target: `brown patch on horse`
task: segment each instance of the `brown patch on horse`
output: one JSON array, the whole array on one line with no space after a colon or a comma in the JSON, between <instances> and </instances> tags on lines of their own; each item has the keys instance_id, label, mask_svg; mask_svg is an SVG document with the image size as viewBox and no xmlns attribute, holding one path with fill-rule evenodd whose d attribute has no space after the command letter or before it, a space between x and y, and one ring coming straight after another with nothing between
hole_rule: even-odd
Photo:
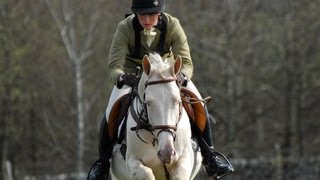
<instances>
[{"instance_id":1,"label":"brown patch on horse","mask_svg":"<svg viewBox=\"0 0 320 180\"><path fill-rule=\"evenodd\" d=\"M130 94L125 94L116 101L113 106L110 113L108 121L108 127L109 137L112 139L116 138L117 136L118 129L121 122L126 115L128 111L128 109L130 105Z\"/></svg>"}]
</instances>

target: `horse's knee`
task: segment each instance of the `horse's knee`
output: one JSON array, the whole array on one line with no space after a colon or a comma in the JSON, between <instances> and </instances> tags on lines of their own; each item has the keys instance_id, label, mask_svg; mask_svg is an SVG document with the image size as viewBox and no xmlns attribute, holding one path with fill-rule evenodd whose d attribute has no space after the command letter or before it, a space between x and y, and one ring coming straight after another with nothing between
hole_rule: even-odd
<instances>
[{"instance_id":1,"label":"horse's knee","mask_svg":"<svg viewBox=\"0 0 320 180\"><path fill-rule=\"evenodd\" d=\"M191 171L187 171L186 169L182 169L180 168L179 170L174 172L173 175L172 180L183 180L190 179L191 175L190 176Z\"/></svg>"},{"instance_id":2,"label":"horse's knee","mask_svg":"<svg viewBox=\"0 0 320 180\"><path fill-rule=\"evenodd\" d=\"M132 178L132 179L141 180L155 180L155 177L151 168L144 166L142 162L135 158L137 157L133 156L129 156L128 162L129 171Z\"/></svg>"},{"instance_id":3,"label":"horse's knee","mask_svg":"<svg viewBox=\"0 0 320 180\"><path fill-rule=\"evenodd\" d=\"M145 167L142 167L138 168L131 174L133 179L140 180L155 180L155 178L151 169L147 167L143 166Z\"/></svg>"},{"instance_id":4,"label":"horse's knee","mask_svg":"<svg viewBox=\"0 0 320 180\"><path fill-rule=\"evenodd\" d=\"M194 165L192 161L188 157L184 157L178 160L176 167L173 171L172 175L172 179L175 180L191 179L193 171L193 167Z\"/></svg>"}]
</instances>

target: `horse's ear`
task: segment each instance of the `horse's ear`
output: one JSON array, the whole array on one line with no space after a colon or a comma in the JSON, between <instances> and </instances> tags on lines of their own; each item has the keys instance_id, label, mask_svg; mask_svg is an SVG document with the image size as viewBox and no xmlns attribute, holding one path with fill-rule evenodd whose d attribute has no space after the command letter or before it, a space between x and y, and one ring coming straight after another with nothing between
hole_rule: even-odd
<instances>
[{"instance_id":1,"label":"horse's ear","mask_svg":"<svg viewBox=\"0 0 320 180\"><path fill-rule=\"evenodd\" d=\"M143 70L147 75L149 75L151 66L150 63L149 59L147 55L146 54L143 58L142 62Z\"/></svg>"},{"instance_id":2,"label":"horse's ear","mask_svg":"<svg viewBox=\"0 0 320 180\"><path fill-rule=\"evenodd\" d=\"M179 73L182 67L182 59L180 55L178 55L175 61L174 66L174 74L175 74Z\"/></svg>"}]
</instances>

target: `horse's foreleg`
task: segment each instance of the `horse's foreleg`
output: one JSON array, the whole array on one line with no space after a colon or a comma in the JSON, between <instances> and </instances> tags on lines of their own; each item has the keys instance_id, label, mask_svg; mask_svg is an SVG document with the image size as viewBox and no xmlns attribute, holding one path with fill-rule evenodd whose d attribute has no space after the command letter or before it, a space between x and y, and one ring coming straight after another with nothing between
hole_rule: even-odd
<instances>
[{"instance_id":1,"label":"horse's foreleg","mask_svg":"<svg viewBox=\"0 0 320 180\"><path fill-rule=\"evenodd\" d=\"M173 176L172 179L175 180L183 180L190 179L191 175L191 174L193 167L192 161L190 161L190 157L180 157L176 165L176 167L173 171L172 176Z\"/></svg>"},{"instance_id":2,"label":"horse's foreleg","mask_svg":"<svg viewBox=\"0 0 320 180\"><path fill-rule=\"evenodd\" d=\"M135 155L131 155L129 158L127 163L129 170L132 179L141 180L155 180L154 174L153 173L151 168L144 166L142 162L141 161L137 159Z\"/></svg>"}]
</instances>

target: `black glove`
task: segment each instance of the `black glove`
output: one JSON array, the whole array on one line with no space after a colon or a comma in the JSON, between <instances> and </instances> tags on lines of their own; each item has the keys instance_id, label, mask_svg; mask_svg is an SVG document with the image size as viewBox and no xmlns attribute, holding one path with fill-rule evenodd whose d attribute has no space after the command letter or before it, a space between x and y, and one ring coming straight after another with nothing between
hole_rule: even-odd
<instances>
[{"instance_id":1,"label":"black glove","mask_svg":"<svg viewBox=\"0 0 320 180\"><path fill-rule=\"evenodd\" d=\"M180 85L186 87L188 82L188 80L187 76L180 72L180 73L177 74L177 80Z\"/></svg>"},{"instance_id":2,"label":"black glove","mask_svg":"<svg viewBox=\"0 0 320 180\"><path fill-rule=\"evenodd\" d=\"M135 75L131 74L125 74L127 73L123 74L122 74L118 76L117 83L117 88L122 88L124 84L125 84L132 87L137 87L139 82L139 78Z\"/></svg>"}]
</instances>

